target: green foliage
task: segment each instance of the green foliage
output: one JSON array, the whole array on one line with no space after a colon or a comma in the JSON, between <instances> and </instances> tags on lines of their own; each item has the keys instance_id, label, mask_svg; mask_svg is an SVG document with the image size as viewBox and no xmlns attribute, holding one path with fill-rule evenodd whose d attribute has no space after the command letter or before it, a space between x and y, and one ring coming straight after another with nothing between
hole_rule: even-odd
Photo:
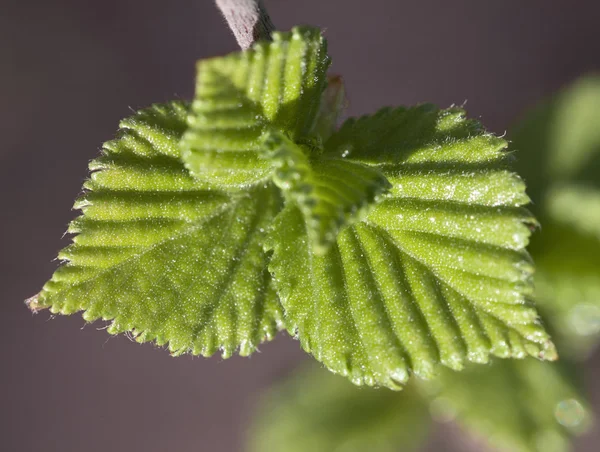
<instances>
[{"instance_id":1,"label":"green foliage","mask_svg":"<svg viewBox=\"0 0 600 452\"><path fill-rule=\"evenodd\" d=\"M518 164L524 177L536 189L541 186L546 189L551 185L575 181L596 186L599 182L597 175L600 168L599 154L600 146L600 128L598 128L598 106L600 102L600 76L593 75L582 78L555 96L528 113L516 127L511 135L515 149L527 149L526 153L521 154Z\"/></svg>"},{"instance_id":2,"label":"green foliage","mask_svg":"<svg viewBox=\"0 0 600 452\"><path fill-rule=\"evenodd\" d=\"M313 369L300 373L271 391L261 403L261 410L256 423L250 431L250 452L274 451L289 452L362 452L366 451L385 452L407 451L412 450L424 441L429 428L428 406L412 385L402 392L393 393L369 388L357 388L337 376L319 369Z\"/></svg>"},{"instance_id":3,"label":"green foliage","mask_svg":"<svg viewBox=\"0 0 600 452\"><path fill-rule=\"evenodd\" d=\"M546 221L543 233L535 240L533 250L538 270L535 277L537 300L549 323L557 340L562 346L561 351L572 358L585 358L597 343L600 336L600 242L595 236L579 234L571 227Z\"/></svg>"},{"instance_id":4,"label":"green foliage","mask_svg":"<svg viewBox=\"0 0 600 452\"><path fill-rule=\"evenodd\" d=\"M590 412L576 386L558 363L546 363L531 359L526 360L496 361L490 366L471 366L460 374L449 371L444 372L437 381L427 387L435 415L445 420L454 419L470 434L497 449L515 452L565 452L570 450L570 436L584 432L590 423Z\"/></svg>"},{"instance_id":5,"label":"green foliage","mask_svg":"<svg viewBox=\"0 0 600 452\"><path fill-rule=\"evenodd\" d=\"M597 215L597 195L593 195L600 189L600 129L598 125L600 114L598 110L600 103L600 76L588 76L582 78L528 113L515 128L511 134L514 150L526 149L528 152L518 153L517 168L527 182L534 203L532 207L549 216L551 220L561 222L567 221L576 227L580 221L590 224L594 220L593 215ZM593 203L586 208L588 202Z\"/></svg>"},{"instance_id":6,"label":"green foliage","mask_svg":"<svg viewBox=\"0 0 600 452\"><path fill-rule=\"evenodd\" d=\"M294 28L290 33L273 33L273 42L258 42L250 50L197 62L198 73L195 98L189 120L189 128L182 141L183 159L194 175L218 187L243 187L267 181L271 172L270 160L262 158L263 138L273 130L285 132L292 141L309 143L315 138L313 132L319 111L320 99L326 83L325 74L330 62L326 52L326 42L318 29L306 28Z\"/></svg>"},{"instance_id":7,"label":"green foliage","mask_svg":"<svg viewBox=\"0 0 600 452\"><path fill-rule=\"evenodd\" d=\"M336 238L340 228L362 218L367 208L389 189L390 184L378 169L336 158L322 158L312 164L302 149L280 133L271 133L265 141L269 156L275 169L273 181L282 191L291 205L296 205L303 214L312 253L323 254ZM302 218L297 221L302 224Z\"/></svg>"},{"instance_id":8,"label":"green foliage","mask_svg":"<svg viewBox=\"0 0 600 452\"><path fill-rule=\"evenodd\" d=\"M462 109L441 110L431 105L383 110L371 116L348 120L338 132L334 130L343 102L343 86L334 78L326 89L327 44L318 30L305 27L274 35L272 42L259 42L250 50L199 62L196 95L191 107L177 102L144 110L122 122L119 137L103 146L103 155L89 166L93 173L77 206L84 214L69 227L75 243L59 254L64 263L30 305L66 314L83 310L85 320L111 320L110 333L130 331L139 340L168 344L171 352L210 355L220 349L226 358L238 349L245 356L283 325L300 339L302 346L333 371L348 376L354 383L400 388L412 373L431 378L438 363L459 370L468 362L488 363L489 356L553 359L557 356L530 300L533 265L525 249L536 220L523 206L529 202L523 182L507 168L506 142L486 132L478 122L465 119Z\"/></svg>"},{"instance_id":9,"label":"green foliage","mask_svg":"<svg viewBox=\"0 0 600 452\"><path fill-rule=\"evenodd\" d=\"M565 452L570 450L570 436L585 432L591 421L591 412L571 376L558 363L546 363L531 359L521 360L496 360L488 366L470 365L461 374L447 369L436 380L425 382L412 382L404 391L395 393L369 388L354 389L344 381L319 369L304 371L271 389L261 404L257 418L252 427L248 445L251 451L274 450L292 452L309 450L319 452L339 451L350 452L369 450L373 452L412 451L423 445L431 418L439 422L455 421L470 435L494 449L516 452Z\"/></svg>"},{"instance_id":10,"label":"green foliage","mask_svg":"<svg viewBox=\"0 0 600 452\"><path fill-rule=\"evenodd\" d=\"M241 355L249 355L262 340L273 337L281 318L280 308L266 266L267 259L261 245L262 239L278 207L273 188L258 187L251 192L236 195L208 189L207 185L192 178L179 159L177 143L185 127L186 104L176 102L139 111L132 118L122 121L119 137L104 145L101 157L91 163L92 176L85 185L86 193L75 203L84 213L69 226L69 232L76 234L71 245L58 254L63 263L35 300L38 306L49 306L53 313L69 314L83 309L86 322L98 319L113 320L108 330L112 334L128 331L140 342L155 340L159 345L168 344L170 352L177 354L188 352L208 356L221 349L224 357L230 356L238 347Z\"/></svg>"},{"instance_id":11,"label":"green foliage","mask_svg":"<svg viewBox=\"0 0 600 452\"><path fill-rule=\"evenodd\" d=\"M588 99L600 99L600 80L593 77L580 81L540 108L529 114L513 135L519 163L528 180L533 181L536 199L534 206L544 225L534 236L531 251L537 266L535 297L563 355L571 357L585 356L598 342L600 330L600 238L597 219L600 211L598 179L591 178L589 170L600 156L600 142L597 125L600 121L600 102L591 105ZM563 358L559 363L545 363L531 359L515 361L495 360L488 366L470 366L461 373L443 369L437 379L417 384L435 420L446 422L453 420L479 442L496 449L520 452L561 452L571 450L570 439L588 429L594 417L580 389L580 369L575 361ZM342 436L370 435L372 417L387 426L387 412L400 416L395 410L407 410L406 417L414 411L421 417L420 406L412 392L404 399L405 392L387 397L379 417L362 408L381 400L381 390L364 390L348 393L341 381L336 383L325 372L316 371L308 375L285 383L273 391L268 408L256 423L256 442L263 445L266 438L273 438L281 451L294 451L297 443L317 429L306 414L301 420L296 412L328 413L324 424L338 426L353 425ZM396 429L378 430L380 444L368 448L374 452L397 450L409 451L420 446L417 442L407 442L402 433L409 434L415 428L411 423L397 422ZM312 450L335 450L334 445L343 443L334 429L331 436L320 432L313 437ZM550 159L549 154L562 155L563 171L558 164L553 172L544 164ZM547 147L552 138L559 139L566 149ZM576 118L578 125L567 126L571 118ZM386 174L389 180L397 187L393 178ZM562 137L558 131L564 131L567 137Z\"/></svg>"},{"instance_id":12,"label":"green foliage","mask_svg":"<svg viewBox=\"0 0 600 452\"><path fill-rule=\"evenodd\" d=\"M442 110L427 105L415 108L385 109L374 115L348 121L325 145L324 158L338 158L355 165L366 165L381 172L392 185L389 194L373 207L363 220L342 230L327 254L315 256L299 208L289 202L276 219L268 247L274 250L270 265L286 315L287 328L300 339L302 346L333 371L347 376L357 384L380 385L396 388L405 383L411 372L426 378L431 377L438 362L458 370L468 361L487 362L489 355L523 357L527 355L553 359L556 354L530 302L532 265L524 248L535 220L522 205L528 202L522 181L506 169L505 142L483 131L477 122L466 120L460 109Z\"/></svg>"}]
</instances>

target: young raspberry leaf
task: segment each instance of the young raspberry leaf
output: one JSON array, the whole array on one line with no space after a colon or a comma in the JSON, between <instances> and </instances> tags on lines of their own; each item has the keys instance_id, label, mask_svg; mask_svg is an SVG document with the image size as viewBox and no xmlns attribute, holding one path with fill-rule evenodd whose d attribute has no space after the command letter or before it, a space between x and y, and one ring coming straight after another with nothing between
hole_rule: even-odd
<instances>
[{"instance_id":1,"label":"young raspberry leaf","mask_svg":"<svg viewBox=\"0 0 600 452\"><path fill-rule=\"evenodd\" d=\"M366 211L368 206L377 201L379 196L387 191L390 185L378 169L338 159L320 159L310 162L306 151L279 132L268 133L265 143L267 158L271 161L274 168L273 181L282 191L289 201L295 202L303 213L307 229L312 245L312 251L316 254L323 254L336 238L340 228L361 218Z\"/></svg>"},{"instance_id":2,"label":"young raspberry leaf","mask_svg":"<svg viewBox=\"0 0 600 452\"><path fill-rule=\"evenodd\" d=\"M29 305L35 309L49 307L52 313L69 314L84 310L84 320L112 320L109 333L130 331L139 342L154 340L160 345L167 344L173 354L190 353L208 356L220 349L225 358L237 350L243 355L249 355L262 340L274 337L280 317L279 304L266 268L267 258L262 249L262 238L280 206L277 189L271 185L258 187L242 194L228 194L212 189L192 177L180 161L178 143L186 125L187 106L179 101L164 105L156 105L121 122L118 138L105 144L100 158L91 163L92 176L85 186L86 191L76 205L84 213L69 226L75 242L58 255L64 263Z\"/></svg>"},{"instance_id":3,"label":"young raspberry leaf","mask_svg":"<svg viewBox=\"0 0 600 452\"><path fill-rule=\"evenodd\" d=\"M326 80L325 73L330 61L326 51L326 42L317 28L298 27L289 32L274 32L272 42L260 41L248 50L198 62L196 95L188 121L190 127L182 139L183 157L189 169L198 178L210 182L213 186L227 188L243 188L269 179L271 167L268 160L261 158L261 144L265 133L274 130L283 132L296 143L314 138L314 129Z\"/></svg>"},{"instance_id":4,"label":"young raspberry leaf","mask_svg":"<svg viewBox=\"0 0 600 452\"><path fill-rule=\"evenodd\" d=\"M370 389L359 390L347 381L324 370L313 368L304 371L270 389L266 396L261 398L260 410L251 432L250 451L261 452L269 450L291 452L329 452L333 451L354 452L389 452L417 450L425 442L430 424L428 406L413 386L400 393Z\"/></svg>"},{"instance_id":5,"label":"young raspberry leaf","mask_svg":"<svg viewBox=\"0 0 600 452\"><path fill-rule=\"evenodd\" d=\"M571 450L571 437L582 434L590 425L593 416L575 381L569 375L571 369L558 363L540 362L532 358L519 361L496 361L488 366L471 366L460 373L445 370L438 380L425 385L426 391L432 399L431 407L434 416L446 421L454 420L475 438L489 445L492 449L520 452L554 451L565 452Z\"/></svg>"},{"instance_id":6,"label":"young raspberry leaf","mask_svg":"<svg viewBox=\"0 0 600 452\"><path fill-rule=\"evenodd\" d=\"M400 388L413 373L425 378L433 376L436 363L460 370L468 361L486 363L491 355L521 358L529 355L552 360L557 355L530 300L533 265L525 249L535 219L522 206L528 202L523 182L506 168L505 142L485 132L477 122L465 119L461 109L439 110L429 105L407 109L384 110L372 116L349 121L326 143L323 158L341 158L377 169L392 183L389 196L374 206L363 220L343 229L325 255L315 255L300 209L290 202L278 216L266 247L274 252L269 264L286 314L287 329L299 338L303 347L333 371L347 376L355 383Z\"/></svg>"}]
</instances>

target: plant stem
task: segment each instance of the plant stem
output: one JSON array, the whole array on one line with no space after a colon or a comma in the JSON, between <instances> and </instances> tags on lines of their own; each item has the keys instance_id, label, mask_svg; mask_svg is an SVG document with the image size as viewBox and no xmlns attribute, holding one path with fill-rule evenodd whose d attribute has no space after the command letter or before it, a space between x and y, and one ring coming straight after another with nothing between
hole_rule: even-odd
<instances>
[{"instance_id":1,"label":"plant stem","mask_svg":"<svg viewBox=\"0 0 600 452\"><path fill-rule=\"evenodd\" d=\"M244 50L248 48L255 42L259 40L270 40L274 26L263 4L262 0L216 0L216 4L227 21L229 26L233 32L240 47Z\"/></svg>"}]
</instances>

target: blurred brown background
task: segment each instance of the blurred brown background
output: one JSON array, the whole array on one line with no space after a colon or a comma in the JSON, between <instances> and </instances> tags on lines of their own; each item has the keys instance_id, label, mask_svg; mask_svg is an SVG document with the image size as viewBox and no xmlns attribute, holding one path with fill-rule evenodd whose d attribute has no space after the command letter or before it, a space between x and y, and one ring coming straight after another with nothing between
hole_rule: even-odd
<instances>
[{"instance_id":1,"label":"blurred brown background","mask_svg":"<svg viewBox=\"0 0 600 452\"><path fill-rule=\"evenodd\" d=\"M110 338L97 324L85 326L80 316L50 320L47 312L32 317L21 301L37 292L56 266L53 257L69 240L60 238L74 214L70 208L86 175L86 163L97 154L100 144L114 135L118 120L137 108L176 97L188 98L192 96L194 60L235 50L237 46L211 0L48 0L0 1L0 207L0 270L2 302L0 306L0 450L9 452L132 451L243 451L245 428L261 390L291 370L304 357L296 342L281 335L249 359L174 358L150 345L140 346L124 337ZM334 72L344 75L351 102L349 114L364 114L387 104L408 104L429 101L445 106L467 102L467 109L494 131L502 134L524 109L583 73L600 69L599 1L501 0L480 1L318 0L265 0L274 22L282 30L302 22L323 27L329 40ZM430 451L462 451L467 447L448 426L432 437ZM596 408L600 406L599 365L590 365L586 376ZM596 451L599 429L578 441L578 451Z\"/></svg>"}]
</instances>

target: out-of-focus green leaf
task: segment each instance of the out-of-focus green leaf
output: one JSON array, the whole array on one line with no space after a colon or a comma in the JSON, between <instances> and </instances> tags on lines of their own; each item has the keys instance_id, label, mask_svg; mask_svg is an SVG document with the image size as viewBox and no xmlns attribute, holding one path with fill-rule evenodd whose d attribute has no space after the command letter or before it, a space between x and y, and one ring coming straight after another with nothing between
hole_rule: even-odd
<instances>
[{"instance_id":1,"label":"out-of-focus green leaf","mask_svg":"<svg viewBox=\"0 0 600 452\"><path fill-rule=\"evenodd\" d=\"M565 374L559 363L549 363L530 359L504 361L496 360L489 366L471 366L460 374L446 369L438 380L424 384L425 391L432 399L432 410L434 415L445 420L456 420L469 434L482 440L494 448L514 452L565 452L571 450L570 436L582 433L589 427L591 419L590 409L570 377Z\"/></svg>"},{"instance_id":2,"label":"out-of-focus green leaf","mask_svg":"<svg viewBox=\"0 0 600 452\"><path fill-rule=\"evenodd\" d=\"M600 76L592 75L580 79L550 99L528 112L511 131L510 137L513 142L513 147L517 152L517 168L528 184L528 189L535 203L540 206L542 193L550 195L549 189L558 184L575 183L598 187L600 183L600 111Z\"/></svg>"},{"instance_id":3,"label":"out-of-focus green leaf","mask_svg":"<svg viewBox=\"0 0 600 452\"><path fill-rule=\"evenodd\" d=\"M547 196L545 206L545 214L554 221L571 227L574 233L594 238L600 243L600 189L588 185L571 183L567 185L557 185L550 190ZM598 116L600 122L600 110Z\"/></svg>"},{"instance_id":4,"label":"out-of-focus green leaf","mask_svg":"<svg viewBox=\"0 0 600 452\"><path fill-rule=\"evenodd\" d=\"M284 452L394 452L400 450L407 452L414 450L424 441L429 424L427 405L411 385L402 392L395 393L382 389L358 388L342 378L320 369L314 369L300 373L295 377L272 389L261 406L258 417L250 431L250 451L255 452L273 451Z\"/></svg>"},{"instance_id":5,"label":"out-of-focus green leaf","mask_svg":"<svg viewBox=\"0 0 600 452\"><path fill-rule=\"evenodd\" d=\"M561 350L566 356L584 358L596 345L600 336L600 241L595 236L580 233L572 227L555 224L548 218L542 231L533 238L531 250L535 258L537 271L535 277L538 305L551 327L553 335L561 346Z\"/></svg>"}]
</instances>

